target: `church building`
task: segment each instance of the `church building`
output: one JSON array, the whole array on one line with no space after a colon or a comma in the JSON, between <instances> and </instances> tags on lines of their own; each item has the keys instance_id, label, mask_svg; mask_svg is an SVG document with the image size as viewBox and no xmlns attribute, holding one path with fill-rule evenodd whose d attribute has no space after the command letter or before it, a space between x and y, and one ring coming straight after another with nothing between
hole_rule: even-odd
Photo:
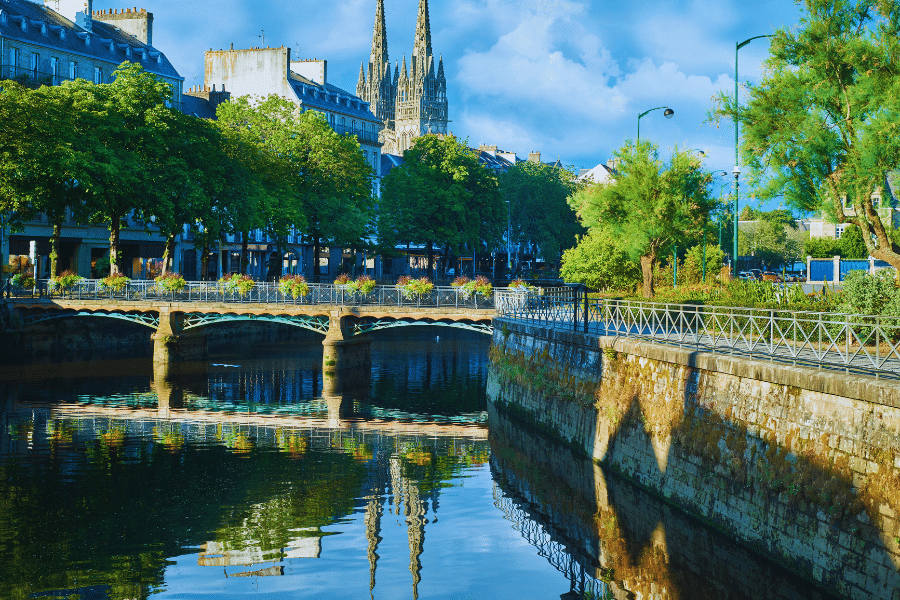
<instances>
[{"instance_id":1,"label":"church building","mask_svg":"<svg viewBox=\"0 0 900 600\"><path fill-rule=\"evenodd\" d=\"M359 97L369 103L372 111L380 122L379 140L382 144L382 153L399 155L412 146L415 139L429 133L448 134L448 107L446 91L446 80L441 58L436 64L432 52L428 0L420 0L413 49L408 69L405 54L401 66L395 62L393 71L389 62L383 0L377 0L372 47L367 68L362 63L356 92Z\"/></svg>"}]
</instances>

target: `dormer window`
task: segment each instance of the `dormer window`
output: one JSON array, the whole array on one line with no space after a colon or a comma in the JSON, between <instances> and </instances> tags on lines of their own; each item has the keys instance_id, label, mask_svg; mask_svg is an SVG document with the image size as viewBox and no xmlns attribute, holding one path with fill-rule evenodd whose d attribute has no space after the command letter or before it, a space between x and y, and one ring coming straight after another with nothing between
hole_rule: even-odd
<instances>
[{"instance_id":1,"label":"dormer window","mask_svg":"<svg viewBox=\"0 0 900 600\"><path fill-rule=\"evenodd\" d=\"M26 17L22 17L21 22L21 28L23 32L27 32L28 30L29 23L27 18Z\"/></svg>"},{"instance_id":2,"label":"dormer window","mask_svg":"<svg viewBox=\"0 0 900 600\"><path fill-rule=\"evenodd\" d=\"M873 208L877 209L880 207L881 199L880 197L872 197L872 200L871 198Z\"/></svg>"},{"instance_id":3,"label":"dormer window","mask_svg":"<svg viewBox=\"0 0 900 600\"><path fill-rule=\"evenodd\" d=\"M0 24L6 25L8 21L8 19L7 12L1 9L0 10Z\"/></svg>"},{"instance_id":4,"label":"dormer window","mask_svg":"<svg viewBox=\"0 0 900 600\"><path fill-rule=\"evenodd\" d=\"M46 37L48 36L48 27L46 23L41 23L41 34Z\"/></svg>"}]
</instances>

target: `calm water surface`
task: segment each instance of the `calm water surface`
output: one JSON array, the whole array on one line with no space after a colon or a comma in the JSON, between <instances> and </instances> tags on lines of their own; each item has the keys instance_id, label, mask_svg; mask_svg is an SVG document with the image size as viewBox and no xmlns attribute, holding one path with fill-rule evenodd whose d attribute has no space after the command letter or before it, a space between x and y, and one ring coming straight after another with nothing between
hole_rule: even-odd
<instances>
[{"instance_id":1,"label":"calm water surface","mask_svg":"<svg viewBox=\"0 0 900 600\"><path fill-rule=\"evenodd\" d=\"M374 339L372 380L356 390L337 394L323 386L320 339L302 335L218 344L207 362L185 365L181 374L155 372L148 356L100 356L91 361L0 367L0 598L118 599L137 598L529 598L821 598L820 593L600 470L543 440L495 411L486 401L488 336L423 328L381 333Z\"/></svg>"}]
</instances>

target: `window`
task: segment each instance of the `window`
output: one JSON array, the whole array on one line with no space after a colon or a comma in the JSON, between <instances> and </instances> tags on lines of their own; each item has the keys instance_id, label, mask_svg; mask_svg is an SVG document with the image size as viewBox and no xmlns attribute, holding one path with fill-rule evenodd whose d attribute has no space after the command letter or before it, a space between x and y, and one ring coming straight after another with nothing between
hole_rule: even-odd
<instances>
[{"instance_id":1,"label":"window","mask_svg":"<svg viewBox=\"0 0 900 600\"><path fill-rule=\"evenodd\" d=\"M78 78L78 62L69 60L69 79L74 80Z\"/></svg>"},{"instance_id":2,"label":"window","mask_svg":"<svg viewBox=\"0 0 900 600\"><path fill-rule=\"evenodd\" d=\"M10 49L10 64L11 68L10 77L14 77L19 74L17 69L19 61L19 49L14 47Z\"/></svg>"},{"instance_id":3,"label":"window","mask_svg":"<svg viewBox=\"0 0 900 600\"><path fill-rule=\"evenodd\" d=\"M59 77L59 61L58 57L50 57L50 73L52 77L52 84L57 86L60 82Z\"/></svg>"},{"instance_id":4,"label":"window","mask_svg":"<svg viewBox=\"0 0 900 600\"><path fill-rule=\"evenodd\" d=\"M878 209L880 206L880 197L872 197L872 200L871 198L873 208Z\"/></svg>"},{"instance_id":5,"label":"window","mask_svg":"<svg viewBox=\"0 0 900 600\"><path fill-rule=\"evenodd\" d=\"M846 227L846 225L841 224L843 225L838 225L836 226L835 235L835 239L841 239L842 236Z\"/></svg>"},{"instance_id":6,"label":"window","mask_svg":"<svg viewBox=\"0 0 900 600\"><path fill-rule=\"evenodd\" d=\"M37 78L39 62L39 53L32 53L30 63L30 74L33 78Z\"/></svg>"},{"instance_id":7,"label":"window","mask_svg":"<svg viewBox=\"0 0 900 600\"><path fill-rule=\"evenodd\" d=\"M95 66L94 71L94 83L99 84L103 83L103 72L102 67Z\"/></svg>"}]
</instances>

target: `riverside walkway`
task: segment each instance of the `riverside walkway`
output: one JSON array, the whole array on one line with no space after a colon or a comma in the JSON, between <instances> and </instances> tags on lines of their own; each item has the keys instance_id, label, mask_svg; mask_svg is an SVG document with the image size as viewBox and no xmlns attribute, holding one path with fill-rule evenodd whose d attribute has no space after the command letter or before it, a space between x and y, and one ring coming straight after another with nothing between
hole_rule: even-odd
<instances>
[{"instance_id":1,"label":"riverside walkway","mask_svg":"<svg viewBox=\"0 0 900 600\"><path fill-rule=\"evenodd\" d=\"M590 298L581 289L565 288L527 296L501 289L495 292L496 317L521 321L539 326L581 331L602 336L635 338L707 352L826 369L836 369L852 373L900 379L900 317L822 312L807 312L776 308L764 309L676 304Z\"/></svg>"}]
</instances>

